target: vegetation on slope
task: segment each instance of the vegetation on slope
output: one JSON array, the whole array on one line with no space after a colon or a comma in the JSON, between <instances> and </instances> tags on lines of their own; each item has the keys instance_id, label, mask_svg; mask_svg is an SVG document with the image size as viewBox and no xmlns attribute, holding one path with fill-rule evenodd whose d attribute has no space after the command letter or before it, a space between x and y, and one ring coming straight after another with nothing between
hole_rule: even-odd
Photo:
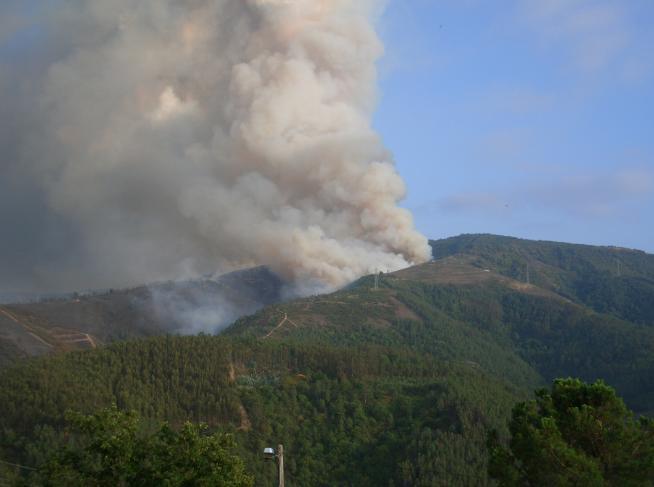
<instances>
[{"instance_id":1,"label":"vegetation on slope","mask_svg":"<svg viewBox=\"0 0 654 487\"><path fill-rule=\"evenodd\" d=\"M456 237L430 242L435 260L451 256L468 257L475 265L493 270L501 274L524 282L528 281L543 288L548 289L601 313L610 314L638 324L654 325L654 256L641 251L615 247L604 247L541 241L535 241L491 235L463 235Z\"/></svg>"},{"instance_id":2,"label":"vegetation on slope","mask_svg":"<svg viewBox=\"0 0 654 487\"><path fill-rule=\"evenodd\" d=\"M229 335L305 343L326 343L350 346L365 343L373 343L390 347L408 347L439 359L478 367L488 373L528 390L562 376L577 376L590 382L602 377L624 396L631 407L642 413L650 413L654 408L654 328L625 321L610 315L601 314L537 286L529 285L459 262L448 261L420 266L381 277L377 291L371 276L363 279L350 288L327 296L313 297L267 308L253 316L241 319L227 331Z\"/></svg>"},{"instance_id":3,"label":"vegetation on slope","mask_svg":"<svg viewBox=\"0 0 654 487\"><path fill-rule=\"evenodd\" d=\"M490 237L465 237L433 243L438 260L375 279L371 275L338 292L270 306L249 317L240 319L222 337L162 337L24 362L0 372L0 457L28 465L40 465L62 441L64 411L69 408L88 414L114 403L121 409L134 409L151 421L167 420L177 429L187 420L208 423L212 431L234 433L239 451L260 486L272 481L275 469L261 460L260 453L264 446L285 445L289 478L298 485L486 485L489 481L486 472L485 433L488 428L502 429L513 402L556 377L578 376L587 381L603 378L623 395L628 405L640 413L654 413L654 330L647 292L651 256L631 251L591 248ZM592 288L595 277L618 290L621 282L642 283L625 290L625 298L615 298L610 308L601 309L597 293L583 291ZM610 274L611 252L624 253L619 276Z\"/></svg>"},{"instance_id":4,"label":"vegetation on slope","mask_svg":"<svg viewBox=\"0 0 654 487\"><path fill-rule=\"evenodd\" d=\"M264 306L281 300L282 280L265 267L256 267L223 275L216 278L202 278L188 281L159 283L133 288L92 293L67 295L42 301L0 306L0 367L12 363L20 356L33 356L84 349L92 349L113 341L139 338L170 333L192 334L209 331L214 332L223 328L244 314L251 313Z\"/></svg>"},{"instance_id":5,"label":"vegetation on slope","mask_svg":"<svg viewBox=\"0 0 654 487\"><path fill-rule=\"evenodd\" d=\"M574 379L559 379L554 382L551 391L544 389L537 392L535 400L519 403L513 410L510 425L511 438L508 448L500 444L497 432L491 433L488 444L490 453L489 474L503 486L544 485L569 486L650 486L654 484L654 419L636 418L612 389L600 381L590 385Z\"/></svg>"},{"instance_id":6,"label":"vegetation on slope","mask_svg":"<svg viewBox=\"0 0 654 487\"><path fill-rule=\"evenodd\" d=\"M134 412L120 412L115 406L98 411L91 415L69 414L70 427L66 429L64 447L53 451L45 463L28 476L27 483L33 486L62 486L79 485L100 487L165 485L170 487L190 485L226 487L251 487L254 479L245 473L245 468L241 459L233 454L234 442L230 436L222 434L204 435L204 427L187 422L178 432L165 423L155 425L147 424ZM22 483L20 477L14 482Z\"/></svg>"},{"instance_id":7,"label":"vegetation on slope","mask_svg":"<svg viewBox=\"0 0 654 487\"><path fill-rule=\"evenodd\" d=\"M485 431L491 427L501 428L513 402L524 394L472 367L438 361L428 356L398 348L370 347L349 348L232 340L219 337L195 337L165 337L115 345L95 351L72 353L44 359L35 359L0 373L2 458L30 466L41 465L52 450L61 447L65 410L70 408L88 413L115 403L122 409L134 409L147 418L168 420L176 428L188 420L208 423L213 430L234 433L249 471L255 474L258 486L273 480L275 470L261 460L262 448L283 442L287 455L288 475L294 485L386 485L421 479L432 483L412 485L486 485Z\"/></svg>"}]
</instances>

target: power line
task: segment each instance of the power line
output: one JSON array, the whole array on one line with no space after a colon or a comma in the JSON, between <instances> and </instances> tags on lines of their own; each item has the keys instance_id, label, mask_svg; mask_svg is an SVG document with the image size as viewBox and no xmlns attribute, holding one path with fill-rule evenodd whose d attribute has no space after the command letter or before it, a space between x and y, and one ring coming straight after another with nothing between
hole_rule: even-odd
<instances>
[{"instance_id":1,"label":"power line","mask_svg":"<svg viewBox=\"0 0 654 487\"><path fill-rule=\"evenodd\" d=\"M9 462L2 460L0 460L0 463L24 469L33 471L37 471L38 469L36 468L25 466Z\"/></svg>"}]
</instances>

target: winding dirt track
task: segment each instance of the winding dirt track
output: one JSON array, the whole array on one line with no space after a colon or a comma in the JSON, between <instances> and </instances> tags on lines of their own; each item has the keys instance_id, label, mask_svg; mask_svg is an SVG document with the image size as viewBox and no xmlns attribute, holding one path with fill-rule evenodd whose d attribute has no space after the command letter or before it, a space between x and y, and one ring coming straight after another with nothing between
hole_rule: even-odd
<instances>
[{"instance_id":1,"label":"winding dirt track","mask_svg":"<svg viewBox=\"0 0 654 487\"><path fill-rule=\"evenodd\" d=\"M54 346L43 339L35 333L33 328L26 324L22 322L12 313L6 309L0 306L0 312L13 321L22 327L26 330L28 334L43 344L50 348L54 348Z\"/></svg>"},{"instance_id":2,"label":"winding dirt track","mask_svg":"<svg viewBox=\"0 0 654 487\"><path fill-rule=\"evenodd\" d=\"M284 317L282 319L277 325L276 327L271 330L268 334L263 337L263 339L266 339L270 337L273 333L279 329L287 322L291 323L291 324L297 328L299 327L296 323L289 318L288 317L287 313L284 313Z\"/></svg>"},{"instance_id":3,"label":"winding dirt track","mask_svg":"<svg viewBox=\"0 0 654 487\"><path fill-rule=\"evenodd\" d=\"M55 340L57 344L65 344L88 343L90 347L94 349L97 348L97 344L94 339L90 334L82 332L75 332L71 333L62 333L58 334L50 333L49 336ZM29 335L44 345L54 350L55 346L50 343L37 334L35 329L33 327L22 321L13 313L4 307L0 307L0 313L26 330Z\"/></svg>"},{"instance_id":4,"label":"winding dirt track","mask_svg":"<svg viewBox=\"0 0 654 487\"><path fill-rule=\"evenodd\" d=\"M97 348L97 345L90 334L81 332L76 333L72 333L62 334L55 335L55 339L56 338L64 343L68 344L77 343L81 343L85 342L89 344L93 349Z\"/></svg>"}]
</instances>

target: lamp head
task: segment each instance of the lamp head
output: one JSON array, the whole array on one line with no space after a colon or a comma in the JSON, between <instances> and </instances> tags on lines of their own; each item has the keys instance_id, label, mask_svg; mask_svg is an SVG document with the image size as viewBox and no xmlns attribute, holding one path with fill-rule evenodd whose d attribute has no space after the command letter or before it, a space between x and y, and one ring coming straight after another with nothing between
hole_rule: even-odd
<instances>
[{"instance_id":1,"label":"lamp head","mask_svg":"<svg viewBox=\"0 0 654 487\"><path fill-rule=\"evenodd\" d=\"M269 460L271 460L275 458L275 452L273 448L267 447L268 448L264 448L263 455L264 453L264 459Z\"/></svg>"}]
</instances>

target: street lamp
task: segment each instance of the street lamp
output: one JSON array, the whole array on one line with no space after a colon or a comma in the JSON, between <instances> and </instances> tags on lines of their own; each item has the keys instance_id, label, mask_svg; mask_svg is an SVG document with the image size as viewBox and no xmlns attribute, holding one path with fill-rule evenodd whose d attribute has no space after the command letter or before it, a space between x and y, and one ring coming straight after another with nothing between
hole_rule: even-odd
<instances>
[{"instance_id":1,"label":"street lamp","mask_svg":"<svg viewBox=\"0 0 654 487\"><path fill-rule=\"evenodd\" d=\"M283 445L279 444L277 448L277 452L271 447L264 448L263 454L265 460L272 460L277 459L278 469L278 487L284 487L284 462Z\"/></svg>"}]
</instances>

